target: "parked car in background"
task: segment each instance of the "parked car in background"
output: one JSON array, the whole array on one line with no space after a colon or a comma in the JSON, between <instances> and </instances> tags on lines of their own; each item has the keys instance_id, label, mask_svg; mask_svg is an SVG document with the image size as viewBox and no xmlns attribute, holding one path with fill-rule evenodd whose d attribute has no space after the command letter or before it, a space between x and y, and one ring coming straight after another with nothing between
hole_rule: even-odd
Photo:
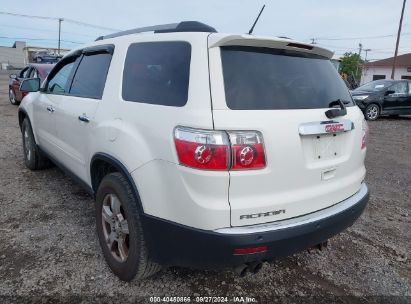
<instances>
[{"instance_id":1,"label":"parked car in background","mask_svg":"<svg viewBox=\"0 0 411 304\"><path fill-rule=\"evenodd\" d=\"M38 63L46 63L53 64L58 62L63 56L62 55L52 54L47 52L43 52L37 52L32 55L32 58L33 62Z\"/></svg>"},{"instance_id":2,"label":"parked car in background","mask_svg":"<svg viewBox=\"0 0 411 304\"><path fill-rule=\"evenodd\" d=\"M9 97L10 103L14 105L18 105L26 94L20 91L20 85L23 80L29 78L40 78L41 84L45 79L51 70L54 66L54 64L30 64L20 71L18 75L14 74L10 75L9 80Z\"/></svg>"},{"instance_id":3,"label":"parked car in background","mask_svg":"<svg viewBox=\"0 0 411 304\"><path fill-rule=\"evenodd\" d=\"M411 114L411 80L376 80L363 85L352 91L352 96L358 106L364 113L366 120L376 120L381 115L407 115Z\"/></svg>"}]
</instances>

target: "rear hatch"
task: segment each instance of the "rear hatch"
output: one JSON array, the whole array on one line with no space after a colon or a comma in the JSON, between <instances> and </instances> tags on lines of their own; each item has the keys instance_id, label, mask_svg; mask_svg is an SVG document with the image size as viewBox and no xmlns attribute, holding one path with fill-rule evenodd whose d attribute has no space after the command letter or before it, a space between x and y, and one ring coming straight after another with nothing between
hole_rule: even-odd
<instances>
[{"instance_id":1,"label":"rear hatch","mask_svg":"<svg viewBox=\"0 0 411 304\"><path fill-rule=\"evenodd\" d=\"M360 187L365 175L364 161L365 150L362 146L365 126L362 113L355 105L346 87L329 59L333 53L326 50L285 40L275 40L252 38L248 36L223 37L219 34L212 34L209 39L210 77L211 84L214 128L218 130L249 130L261 132L264 144L266 163L265 169L230 171L229 201L231 208L231 226L240 226L270 222L299 216L332 206L356 193ZM346 108L346 115L330 118L324 113L331 108L341 109L341 101Z\"/></svg>"}]
</instances>

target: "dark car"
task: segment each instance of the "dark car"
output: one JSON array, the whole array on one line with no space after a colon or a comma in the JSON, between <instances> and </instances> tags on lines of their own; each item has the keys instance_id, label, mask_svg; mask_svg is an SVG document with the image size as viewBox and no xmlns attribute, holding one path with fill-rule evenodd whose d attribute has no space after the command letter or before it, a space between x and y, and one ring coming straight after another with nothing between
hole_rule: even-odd
<instances>
[{"instance_id":1,"label":"dark car","mask_svg":"<svg viewBox=\"0 0 411 304\"><path fill-rule=\"evenodd\" d=\"M51 70L54 66L54 64L30 64L20 71L18 75L14 74L10 75L9 80L9 97L10 103L14 105L18 105L26 94L20 91L20 85L23 80L29 78L40 78L41 83L47 76Z\"/></svg>"},{"instance_id":2,"label":"dark car","mask_svg":"<svg viewBox=\"0 0 411 304\"><path fill-rule=\"evenodd\" d=\"M363 85L359 87L351 92L353 98L358 106L363 112L367 120L376 120L381 115L407 115L411 114L411 81L407 80L376 80Z\"/></svg>"},{"instance_id":3,"label":"dark car","mask_svg":"<svg viewBox=\"0 0 411 304\"><path fill-rule=\"evenodd\" d=\"M59 55L51 54L47 52L37 52L32 55L32 58L33 62L39 63L43 63L48 64L46 63L52 64L57 63L63 56L64 55Z\"/></svg>"}]
</instances>

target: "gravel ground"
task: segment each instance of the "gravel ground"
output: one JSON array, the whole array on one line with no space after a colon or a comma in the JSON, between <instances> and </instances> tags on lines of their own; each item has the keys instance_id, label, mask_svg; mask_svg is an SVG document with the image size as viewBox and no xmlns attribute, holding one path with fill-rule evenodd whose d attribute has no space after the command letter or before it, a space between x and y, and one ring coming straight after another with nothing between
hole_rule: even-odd
<instances>
[{"instance_id":1,"label":"gravel ground","mask_svg":"<svg viewBox=\"0 0 411 304\"><path fill-rule=\"evenodd\" d=\"M150 296L190 296L194 303L196 296L229 296L228 301L233 301L233 296L249 297L261 303L294 301L323 302L374 302L411 303L411 297L411 152L411 117L403 117L392 119L384 118L370 124L371 136L366 163L368 171L367 181L371 191L370 203L361 218L347 231L331 239L327 250L310 253L303 252L264 266L258 274L240 278L230 271L224 272L202 271L180 268L168 268L148 280L125 283L116 278L105 264L96 236L93 199L88 195L72 180L56 168L43 171L32 172L24 167L21 140L17 117L17 108L8 102L6 75L0 75L0 268L0 302L5 301L51 300L56 299L72 302L83 300L92 302L126 300L137 302L150 302Z\"/></svg>"}]
</instances>

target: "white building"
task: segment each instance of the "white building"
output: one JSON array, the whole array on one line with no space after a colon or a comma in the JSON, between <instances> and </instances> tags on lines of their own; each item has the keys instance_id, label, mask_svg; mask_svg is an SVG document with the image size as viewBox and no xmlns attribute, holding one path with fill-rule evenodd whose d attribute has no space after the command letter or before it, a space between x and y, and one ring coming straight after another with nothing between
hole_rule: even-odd
<instances>
[{"instance_id":1,"label":"white building","mask_svg":"<svg viewBox=\"0 0 411 304\"><path fill-rule=\"evenodd\" d=\"M31 61L32 63L33 53L40 52L44 52L50 54L58 54L58 48L44 47L30 46L26 46L26 42L20 41L16 41L12 47L0 46L0 70L5 70L10 68L17 69L21 69ZM70 51L70 49L60 48L60 54L64 55L65 54Z\"/></svg>"},{"instance_id":2,"label":"white building","mask_svg":"<svg viewBox=\"0 0 411 304\"><path fill-rule=\"evenodd\" d=\"M25 50L26 44L25 42L20 41L16 41L12 47L10 47L0 46L0 69L6 69L8 65L9 66L14 66L12 67L20 68L24 67L27 63L27 58Z\"/></svg>"},{"instance_id":3,"label":"white building","mask_svg":"<svg viewBox=\"0 0 411 304\"><path fill-rule=\"evenodd\" d=\"M369 62L363 67L363 71L361 79L361 85L368 82L375 80L382 79L390 79L392 70L393 61L393 57L385 59L371 62ZM411 53L406 54L397 56L395 72L394 79L411 79Z\"/></svg>"}]
</instances>

